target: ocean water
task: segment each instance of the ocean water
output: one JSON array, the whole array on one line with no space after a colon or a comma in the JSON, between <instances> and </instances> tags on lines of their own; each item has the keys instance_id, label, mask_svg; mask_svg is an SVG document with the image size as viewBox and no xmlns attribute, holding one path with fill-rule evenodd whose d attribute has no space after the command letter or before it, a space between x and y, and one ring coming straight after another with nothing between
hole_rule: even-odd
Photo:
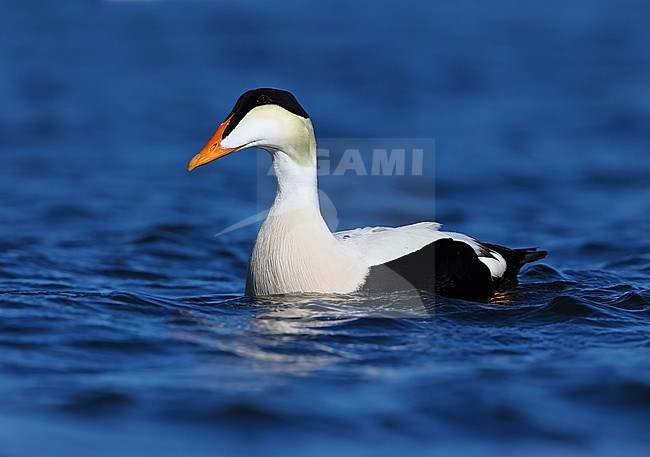
<instances>
[{"instance_id":1,"label":"ocean water","mask_svg":"<svg viewBox=\"0 0 650 457\"><path fill-rule=\"evenodd\" d=\"M383 455L647 455L650 451L650 85L650 7L644 1L454 2L348 3L185 1L3 1L0 23L0 457L46 456ZM262 212L274 196L269 157L262 151L244 151L187 174L185 167L244 91L262 85L292 90L310 114L331 166L321 177L323 210L333 229L437 220L449 229L512 247L538 246L550 252L545 260L524 269L519 287L484 303L394 294L374 298L309 296L258 300L243 297L247 261L258 224L223 231ZM370 176L352 170L334 173L347 147L366 153L380 146L424 150L421 172Z\"/></svg>"}]
</instances>

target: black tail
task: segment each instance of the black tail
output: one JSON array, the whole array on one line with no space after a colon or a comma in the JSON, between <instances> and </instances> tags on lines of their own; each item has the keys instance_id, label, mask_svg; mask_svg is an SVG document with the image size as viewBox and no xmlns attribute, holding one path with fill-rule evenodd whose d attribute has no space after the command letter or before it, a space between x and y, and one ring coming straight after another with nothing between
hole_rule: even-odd
<instances>
[{"instance_id":1,"label":"black tail","mask_svg":"<svg viewBox=\"0 0 650 457\"><path fill-rule=\"evenodd\" d=\"M497 252L505 259L507 267L505 273L498 281L498 288L515 287L518 283L517 276L522 267L526 264L540 260L547 256L547 251L539 251L535 248L512 249L499 245L488 243L480 243L485 247Z\"/></svg>"}]
</instances>

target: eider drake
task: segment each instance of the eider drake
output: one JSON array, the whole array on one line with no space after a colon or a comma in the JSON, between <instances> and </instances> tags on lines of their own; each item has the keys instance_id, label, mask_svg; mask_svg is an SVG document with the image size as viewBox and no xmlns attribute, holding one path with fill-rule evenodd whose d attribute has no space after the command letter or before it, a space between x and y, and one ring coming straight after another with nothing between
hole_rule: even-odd
<instances>
[{"instance_id":1,"label":"eider drake","mask_svg":"<svg viewBox=\"0 0 650 457\"><path fill-rule=\"evenodd\" d=\"M434 222L422 222L407 226L364 228L334 233L329 230L320 212L317 185L317 152L314 131L308 114L291 93L279 89L262 88L245 92L238 100L233 109L211 138L188 165L188 171L236 151L254 147L264 149L271 154L277 182L277 191L274 202L259 232L250 257L245 294L253 296L300 293L350 293L359 291L380 292L413 289L429 291L442 296L467 299L487 298L497 290L517 284L517 275L524 264L544 258L548 253L534 249L511 249L494 244L479 242L464 234L440 231L440 225Z\"/></svg>"}]
</instances>

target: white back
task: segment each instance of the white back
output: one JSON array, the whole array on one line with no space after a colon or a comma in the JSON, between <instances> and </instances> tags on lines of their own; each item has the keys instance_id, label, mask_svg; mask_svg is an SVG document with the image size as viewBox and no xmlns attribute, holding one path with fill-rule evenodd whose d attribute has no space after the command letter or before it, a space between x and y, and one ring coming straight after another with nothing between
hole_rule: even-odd
<instances>
[{"instance_id":1,"label":"white back","mask_svg":"<svg viewBox=\"0 0 650 457\"><path fill-rule=\"evenodd\" d=\"M493 277L501 277L506 269L506 262L500 254L483 246L479 242L468 236L460 233L439 231L441 224L434 222L422 222L411 225L398 227L370 227L338 232L333 235L346 246L355 251L364 264L368 266L380 265L419 250L431 243L441 239L451 239L466 243L475 251L479 258L490 270ZM486 257L484 252L489 252L492 257Z\"/></svg>"}]
</instances>

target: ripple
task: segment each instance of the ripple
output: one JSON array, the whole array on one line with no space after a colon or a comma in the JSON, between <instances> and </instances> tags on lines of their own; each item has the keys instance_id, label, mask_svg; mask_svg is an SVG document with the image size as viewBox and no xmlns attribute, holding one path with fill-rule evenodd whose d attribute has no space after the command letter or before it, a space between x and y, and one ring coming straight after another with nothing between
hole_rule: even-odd
<instances>
[{"instance_id":1,"label":"ripple","mask_svg":"<svg viewBox=\"0 0 650 457\"><path fill-rule=\"evenodd\" d=\"M577 317L592 317L604 313L604 312L583 299L569 295L562 295L555 297L545 306L539 309L534 312L538 315Z\"/></svg>"},{"instance_id":2,"label":"ripple","mask_svg":"<svg viewBox=\"0 0 650 457\"><path fill-rule=\"evenodd\" d=\"M569 395L576 396L588 401L606 404L611 407L618 407L634 409L646 411L650 408L650 384L640 380L620 380L614 379L598 383L591 383L571 390Z\"/></svg>"},{"instance_id":3,"label":"ripple","mask_svg":"<svg viewBox=\"0 0 650 457\"><path fill-rule=\"evenodd\" d=\"M149 229L133 241L136 244L142 244L146 245L148 244L165 243L186 237L190 234L196 231L196 227L183 224L161 224Z\"/></svg>"},{"instance_id":4,"label":"ripple","mask_svg":"<svg viewBox=\"0 0 650 457\"><path fill-rule=\"evenodd\" d=\"M167 278L166 276L154 272L130 269L111 268L113 269L103 269L97 270L97 274L98 273L104 276L127 279L132 279L152 281L156 281L163 280Z\"/></svg>"},{"instance_id":5,"label":"ripple","mask_svg":"<svg viewBox=\"0 0 650 457\"><path fill-rule=\"evenodd\" d=\"M85 414L104 414L118 410L133 403L133 399L124 393L107 390L92 390L81 392L63 401L58 405L58 409L68 413Z\"/></svg>"}]
</instances>

